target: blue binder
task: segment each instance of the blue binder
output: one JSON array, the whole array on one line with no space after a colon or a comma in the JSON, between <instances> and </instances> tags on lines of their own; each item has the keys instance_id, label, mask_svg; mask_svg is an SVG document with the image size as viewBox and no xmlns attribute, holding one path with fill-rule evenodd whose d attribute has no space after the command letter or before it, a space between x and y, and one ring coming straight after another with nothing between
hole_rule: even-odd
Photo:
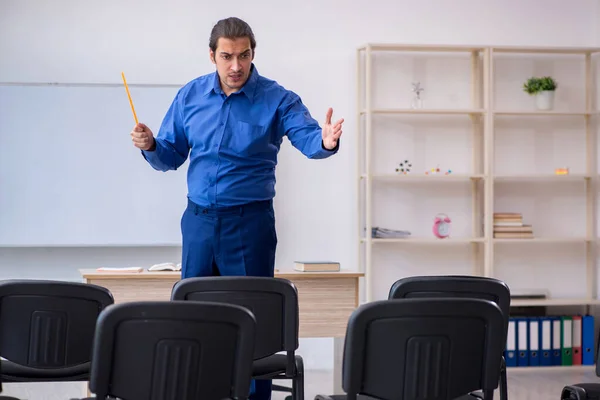
<instances>
[{"instance_id":1,"label":"blue binder","mask_svg":"<svg viewBox=\"0 0 600 400\"><path fill-rule=\"evenodd\" d=\"M562 346L561 337L562 323L560 317L550 317L552 324L552 365L557 366L562 365Z\"/></svg>"},{"instance_id":2,"label":"blue binder","mask_svg":"<svg viewBox=\"0 0 600 400\"><path fill-rule=\"evenodd\" d=\"M528 352L529 348L529 326L527 318L516 318L517 326L517 367L529 366L529 356Z\"/></svg>"},{"instance_id":3,"label":"blue binder","mask_svg":"<svg viewBox=\"0 0 600 400\"><path fill-rule=\"evenodd\" d=\"M539 327L539 334L540 356L540 366L552 366L552 322L550 318L546 317L541 317Z\"/></svg>"},{"instance_id":4,"label":"blue binder","mask_svg":"<svg viewBox=\"0 0 600 400\"><path fill-rule=\"evenodd\" d=\"M517 367L517 344L516 322L514 318L509 318L509 321L506 347L504 353L505 361L507 367Z\"/></svg>"},{"instance_id":5,"label":"blue binder","mask_svg":"<svg viewBox=\"0 0 600 400\"><path fill-rule=\"evenodd\" d=\"M581 340L582 348L582 365L593 365L595 364L594 327L594 316L590 315L586 315L582 317L582 342Z\"/></svg>"},{"instance_id":6,"label":"blue binder","mask_svg":"<svg viewBox=\"0 0 600 400\"><path fill-rule=\"evenodd\" d=\"M529 366L540 366L540 322L539 318L533 317L529 317L528 320L528 336L529 341L527 353L528 353L528 362Z\"/></svg>"}]
</instances>

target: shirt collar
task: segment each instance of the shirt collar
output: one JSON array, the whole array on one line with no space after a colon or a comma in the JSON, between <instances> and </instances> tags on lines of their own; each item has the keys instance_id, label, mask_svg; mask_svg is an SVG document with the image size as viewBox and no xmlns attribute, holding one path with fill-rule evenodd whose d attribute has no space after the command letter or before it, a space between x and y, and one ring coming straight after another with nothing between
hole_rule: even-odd
<instances>
[{"instance_id":1,"label":"shirt collar","mask_svg":"<svg viewBox=\"0 0 600 400\"><path fill-rule=\"evenodd\" d=\"M254 64L251 64L251 70L248 79L242 88L237 93L244 93L249 100L253 102L255 95L257 85L259 76L257 69ZM208 94L212 91L218 94L222 94L223 92L220 86L220 82L217 70L213 74L213 82L212 86L208 86L204 94Z\"/></svg>"}]
</instances>

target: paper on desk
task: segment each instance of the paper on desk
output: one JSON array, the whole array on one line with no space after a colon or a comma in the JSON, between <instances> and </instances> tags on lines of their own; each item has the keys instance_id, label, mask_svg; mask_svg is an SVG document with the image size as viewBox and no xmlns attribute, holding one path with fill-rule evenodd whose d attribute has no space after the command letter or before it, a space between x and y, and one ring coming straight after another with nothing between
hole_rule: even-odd
<instances>
[{"instance_id":1,"label":"paper on desk","mask_svg":"<svg viewBox=\"0 0 600 400\"><path fill-rule=\"evenodd\" d=\"M111 272L116 273L121 272L125 273L138 272L142 272L144 268L140 267L101 267L96 269L99 272Z\"/></svg>"}]
</instances>

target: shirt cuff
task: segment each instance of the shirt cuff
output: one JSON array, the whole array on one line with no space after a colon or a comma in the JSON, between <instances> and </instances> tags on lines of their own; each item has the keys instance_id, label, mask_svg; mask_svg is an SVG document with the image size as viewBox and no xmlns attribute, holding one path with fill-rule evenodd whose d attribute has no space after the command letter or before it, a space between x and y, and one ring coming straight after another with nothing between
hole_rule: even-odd
<instances>
[{"instance_id":1,"label":"shirt cuff","mask_svg":"<svg viewBox=\"0 0 600 400\"><path fill-rule=\"evenodd\" d=\"M157 165L160 161L160 147L155 139L154 143L153 148L152 148L148 150L141 150L141 152L144 158L152 165Z\"/></svg>"},{"instance_id":2,"label":"shirt cuff","mask_svg":"<svg viewBox=\"0 0 600 400\"><path fill-rule=\"evenodd\" d=\"M321 145L322 149L328 152L333 153L337 152L339 149L340 144L340 140L339 138L334 149L329 149L325 148L323 140L321 141Z\"/></svg>"}]
</instances>

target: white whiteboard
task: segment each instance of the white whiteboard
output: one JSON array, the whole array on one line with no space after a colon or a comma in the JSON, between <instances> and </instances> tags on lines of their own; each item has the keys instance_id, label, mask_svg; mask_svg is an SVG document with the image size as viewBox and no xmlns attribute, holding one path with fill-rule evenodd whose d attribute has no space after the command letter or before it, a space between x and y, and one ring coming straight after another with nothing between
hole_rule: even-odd
<instances>
[{"instance_id":1,"label":"white whiteboard","mask_svg":"<svg viewBox=\"0 0 600 400\"><path fill-rule=\"evenodd\" d=\"M187 186L186 182L187 162L177 171L160 172L153 169L143 158L139 150L132 145L129 133L135 124L125 89L121 86L0 86L0 246L74 246L181 245L180 223L181 215L186 205ZM147 124L156 135L163 117L179 87L129 87L139 120Z\"/></svg>"}]
</instances>

